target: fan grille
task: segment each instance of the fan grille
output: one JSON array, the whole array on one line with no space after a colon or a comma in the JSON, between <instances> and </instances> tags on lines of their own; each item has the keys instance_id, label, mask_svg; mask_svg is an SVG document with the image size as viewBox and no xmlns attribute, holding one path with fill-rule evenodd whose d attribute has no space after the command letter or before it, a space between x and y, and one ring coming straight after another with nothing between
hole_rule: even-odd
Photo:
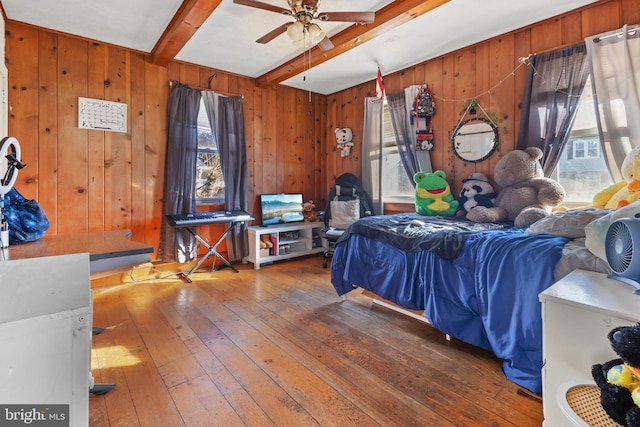
<instances>
[{"instance_id":1,"label":"fan grille","mask_svg":"<svg viewBox=\"0 0 640 427\"><path fill-rule=\"evenodd\" d=\"M624 274L629 268L632 262L634 249L633 244L633 237L632 232L624 221L615 221L608 229L605 241L605 249L607 260L612 270L618 274Z\"/></svg>"}]
</instances>

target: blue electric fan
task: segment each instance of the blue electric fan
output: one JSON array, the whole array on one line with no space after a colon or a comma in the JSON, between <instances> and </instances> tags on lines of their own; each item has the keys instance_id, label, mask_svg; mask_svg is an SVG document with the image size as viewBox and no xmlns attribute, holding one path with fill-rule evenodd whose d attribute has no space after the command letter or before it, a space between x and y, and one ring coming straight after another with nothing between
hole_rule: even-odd
<instances>
[{"instance_id":1,"label":"blue electric fan","mask_svg":"<svg viewBox=\"0 0 640 427\"><path fill-rule=\"evenodd\" d=\"M612 222L607 231L605 241L605 250L607 261L613 272L608 277L625 283L635 288L634 294L640 295L640 219L636 218L624 218Z\"/></svg>"}]
</instances>

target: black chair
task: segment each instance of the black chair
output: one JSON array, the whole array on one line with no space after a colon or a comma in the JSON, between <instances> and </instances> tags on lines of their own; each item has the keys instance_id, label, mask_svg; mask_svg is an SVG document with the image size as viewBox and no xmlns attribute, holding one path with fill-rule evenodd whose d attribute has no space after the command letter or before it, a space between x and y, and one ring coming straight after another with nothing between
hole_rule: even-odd
<instances>
[{"instance_id":1,"label":"black chair","mask_svg":"<svg viewBox=\"0 0 640 427\"><path fill-rule=\"evenodd\" d=\"M335 184L330 190L326 206L323 217L325 227L322 232L322 237L326 239L329 244L328 249L324 252L323 263L323 268L327 267L329 259L332 257L335 247L336 242L348 227L350 225L357 220L363 217L372 215L373 209L373 204L371 199L367 192L365 191L359 178L349 172L341 175L335 180Z\"/></svg>"}]
</instances>

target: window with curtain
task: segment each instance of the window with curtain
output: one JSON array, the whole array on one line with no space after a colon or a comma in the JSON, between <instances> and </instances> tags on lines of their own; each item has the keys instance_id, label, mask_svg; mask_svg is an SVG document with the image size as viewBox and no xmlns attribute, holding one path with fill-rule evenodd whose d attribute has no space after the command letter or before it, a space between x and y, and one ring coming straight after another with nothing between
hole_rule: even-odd
<instances>
[{"instance_id":1,"label":"window with curtain","mask_svg":"<svg viewBox=\"0 0 640 427\"><path fill-rule=\"evenodd\" d=\"M595 194L613 183L603 152L597 126L591 82L588 78L566 143L562 151L557 164L550 177L558 181L566 191L565 204L590 205Z\"/></svg>"},{"instance_id":2,"label":"window with curtain","mask_svg":"<svg viewBox=\"0 0 640 427\"><path fill-rule=\"evenodd\" d=\"M382 196L384 201L399 202L413 202L414 192L414 187L407 174L401 159L388 105L385 99L383 106L383 127L382 142L383 146L382 177Z\"/></svg>"},{"instance_id":3,"label":"window with curtain","mask_svg":"<svg viewBox=\"0 0 640 427\"><path fill-rule=\"evenodd\" d=\"M521 121L517 148L521 149L532 146L542 149L544 154L542 164L545 175L558 181L566 191L565 204L590 205L595 194L610 185L612 181L607 163L606 154L601 148L601 138L599 134L590 70L587 58L587 49L584 42L529 57L529 65L522 105Z\"/></svg>"},{"instance_id":4,"label":"window with curtain","mask_svg":"<svg viewBox=\"0 0 640 427\"><path fill-rule=\"evenodd\" d=\"M625 25L621 29L612 31L585 39L597 106L595 111L602 145L609 169L615 181L623 180L620 169L625 156L634 148L640 146L640 83L640 26Z\"/></svg>"},{"instance_id":5,"label":"window with curtain","mask_svg":"<svg viewBox=\"0 0 640 427\"><path fill-rule=\"evenodd\" d=\"M247 210L247 170L243 98L239 96L219 96L211 91L201 91L175 81L171 81L167 120L167 142L165 172L165 186L163 194L163 220L161 224L157 259L169 262L188 262L196 258L196 239L187 229L171 227L165 216L176 214L186 214L195 212L197 191L196 184L209 180L213 182L217 179L225 184L220 190L224 195L223 202L226 210ZM235 225L227 236L227 260L232 261L241 259L248 254L247 225L242 223ZM203 126L208 126L204 120L198 120L203 108L203 102L212 136L207 136ZM215 154L219 154L217 164L222 171L217 177L213 170L216 166ZM210 172L213 177L204 177ZM215 192L211 183L211 194ZM205 140L200 144L200 136ZM201 162L202 155L206 161Z\"/></svg>"},{"instance_id":6,"label":"window with curtain","mask_svg":"<svg viewBox=\"0 0 640 427\"><path fill-rule=\"evenodd\" d=\"M201 99L199 109L197 123L197 138L198 142L195 181L195 200L196 204L224 203L224 197L225 185L221 167L220 154L218 148L218 142L216 133L211 127L207 114L203 98Z\"/></svg>"}]
</instances>

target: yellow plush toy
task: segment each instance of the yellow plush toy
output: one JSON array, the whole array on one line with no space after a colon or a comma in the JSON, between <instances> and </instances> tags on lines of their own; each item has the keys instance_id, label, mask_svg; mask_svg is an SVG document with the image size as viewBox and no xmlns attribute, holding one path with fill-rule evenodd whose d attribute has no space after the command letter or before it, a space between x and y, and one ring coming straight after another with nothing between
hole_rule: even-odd
<instances>
[{"instance_id":1,"label":"yellow plush toy","mask_svg":"<svg viewBox=\"0 0 640 427\"><path fill-rule=\"evenodd\" d=\"M626 206L640 198L640 147L637 147L628 153L623 162L621 169L622 175L625 180L614 184L596 194L593 199L593 206L597 208L617 209Z\"/></svg>"}]
</instances>

